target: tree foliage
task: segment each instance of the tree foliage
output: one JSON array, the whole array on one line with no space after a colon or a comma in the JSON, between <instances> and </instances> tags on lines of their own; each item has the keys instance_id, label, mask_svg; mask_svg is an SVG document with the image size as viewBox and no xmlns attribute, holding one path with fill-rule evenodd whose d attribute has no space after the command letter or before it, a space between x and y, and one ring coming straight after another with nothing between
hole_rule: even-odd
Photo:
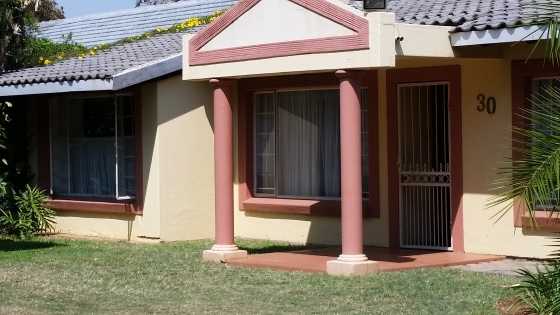
<instances>
[{"instance_id":1,"label":"tree foliage","mask_svg":"<svg viewBox=\"0 0 560 315\"><path fill-rule=\"evenodd\" d=\"M26 51L29 41L34 38L33 34L36 29L37 22L55 19L59 19L64 17L63 9L59 7L55 0L0 0L0 73L11 70L17 69L25 65Z\"/></svg>"},{"instance_id":2,"label":"tree foliage","mask_svg":"<svg viewBox=\"0 0 560 315\"><path fill-rule=\"evenodd\" d=\"M33 22L30 16L20 0L2 0L0 3L0 73L9 70L13 70L21 65L23 52L26 39L29 35L29 30L28 26Z\"/></svg>"},{"instance_id":3,"label":"tree foliage","mask_svg":"<svg viewBox=\"0 0 560 315\"><path fill-rule=\"evenodd\" d=\"M63 8L59 6L56 0L37 0L33 1L28 1L26 6L26 10L31 13L38 22L48 21L52 20L63 19L66 17L65 16Z\"/></svg>"}]
</instances>

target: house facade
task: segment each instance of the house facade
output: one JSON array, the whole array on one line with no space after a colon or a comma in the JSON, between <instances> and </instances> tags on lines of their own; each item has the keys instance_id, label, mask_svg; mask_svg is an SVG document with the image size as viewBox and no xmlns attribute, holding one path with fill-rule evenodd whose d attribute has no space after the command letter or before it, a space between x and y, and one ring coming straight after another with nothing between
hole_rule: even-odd
<instances>
[{"instance_id":1,"label":"house facade","mask_svg":"<svg viewBox=\"0 0 560 315\"><path fill-rule=\"evenodd\" d=\"M96 57L0 75L0 96L28 100L30 123L34 128L32 164L36 166L38 182L52 193L51 206L58 211L58 229L64 232L124 238L145 237L166 241L215 238L215 246L204 254L207 259L217 260L246 254L235 246L234 237L277 240L298 243L342 245L342 256L329 267L332 272L372 267L363 253L365 245L439 250L524 257L544 258L552 252L551 237L560 227L556 218L543 211L537 212L537 226L533 226L524 211L514 205L498 219L501 207L489 207L499 169L512 153L512 127L520 123L518 114L534 92L557 83L560 69L544 62L541 49L531 54L540 30L526 21L526 10L516 1L454 1L442 5L437 1L389 1L387 11L366 11L360 1L322 0L243 0L234 5L209 26L184 35L173 54L153 55L154 47L169 52L162 36L110 50L105 61L120 56L119 66L132 59L129 53L147 48L154 57L108 73L76 77L60 75L63 64L80 66ZM164 6L188 6L188 1Z\"/></svg>"}]
</instances>

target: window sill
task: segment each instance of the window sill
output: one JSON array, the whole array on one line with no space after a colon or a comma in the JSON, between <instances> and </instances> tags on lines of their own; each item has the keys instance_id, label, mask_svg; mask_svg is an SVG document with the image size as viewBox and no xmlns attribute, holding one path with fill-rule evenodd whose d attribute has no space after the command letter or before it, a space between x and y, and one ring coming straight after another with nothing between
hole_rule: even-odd
<instances>
[{"instance_id":1,"label":"window sill","mask_svg":"<svg viewBox=\"0 0 560 315\"><path fill-rule=\"evenodd\" d=\"M560 214L552 214L548 211L536 211L533 219L528 215L524 215L522 218L522 227L528 229L547 232L560 232Z\"/></svg>"},{"instance_id":2,"label":"window sill","mask_svg":"<svg viewBox=\"0 0 560 315\"><path fill-rule=\"evenodd\" d=\"M61 199L49 199L47 206L57 211L63 211L82 212L91 213L114 214L126 214L137 215L142 213L133 201L121 202L89 201Z\"/></svg>"},{"instance_id":3,"label":"window sill","mask_svg":"<svg viewBox=\"0 0 560 315\"><path fill-rule=\"evenodd\" d=\"M250 198L241 203L241 210L247 212L282 214L308 215L313 216L340 217L341 211L341 200L314 200L292 199L262 198ZM364 216L370 217L369 211L366 211L368 202L364 200Z\"/></svg>"}]
</instances>

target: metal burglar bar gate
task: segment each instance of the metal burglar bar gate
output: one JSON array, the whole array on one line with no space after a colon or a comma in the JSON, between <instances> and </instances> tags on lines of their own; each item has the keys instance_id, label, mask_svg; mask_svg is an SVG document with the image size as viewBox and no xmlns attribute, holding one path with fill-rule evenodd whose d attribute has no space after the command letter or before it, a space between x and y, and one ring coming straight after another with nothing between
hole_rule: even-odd
<instances>
[{"instance_id":1,"label":"metal burglar bar gate","mask_svg":"<svg viewBox=\"0 0 560 315\"><path fill-rule=\"evenodd\" d=\"M423 84L404 84L398 86L399 122L399 147L400 217L401 246L407 248L451 250L451 181L449 145L449 87L447 83L425 83Z\"/></svg>"}]
</instances>

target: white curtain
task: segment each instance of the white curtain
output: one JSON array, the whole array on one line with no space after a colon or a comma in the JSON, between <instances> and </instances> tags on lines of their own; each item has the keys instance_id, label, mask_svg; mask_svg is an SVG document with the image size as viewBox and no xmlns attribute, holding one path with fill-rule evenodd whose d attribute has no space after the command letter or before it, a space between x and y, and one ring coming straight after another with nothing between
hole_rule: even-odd
<instances>
[{"instance_id":1,"label":"white curtain","mask_svg":"<svg viewBox=\"0 0 560 315\"><path fill-rule=\"evenodd\" d=\"M70 140L69 166L70 176L70 193L79 196L114 197L115 193L115 166L114 143L114 137L108 138L78 138Z\"/></svg>"},{"instance_id":2,"label":"white curtain","mask_svg":"<svg viewBox=\"0 0 560 315\"><path fill-rule=\"evenodd\" d=\"M133 104L130 97L118 97L116 103L118 107L115 112L115 97L110 97L83 99L77 99L52 105L51 110L52 160L52 168L51 172L53 180L52 186L55 195L115 199L116 195L116 177L115 122L118 128L118 150L119 196L134 197L136 189L136 148ZM114 116L118 113L118 119Z\"/></svg>"},{"instance_id":3,"label":"white curtain","mask_svg":"<svg viewBox=\"0 0 560 315\"><path fill-rule=\"evenodd\" d=\"M277 175L278 195L283 196L318 197L340 197L340 152L339 95L337 90L322 90L320 91L301 91L281 92L277 93L278 129Z\"/></svg>"}]
</instances>

